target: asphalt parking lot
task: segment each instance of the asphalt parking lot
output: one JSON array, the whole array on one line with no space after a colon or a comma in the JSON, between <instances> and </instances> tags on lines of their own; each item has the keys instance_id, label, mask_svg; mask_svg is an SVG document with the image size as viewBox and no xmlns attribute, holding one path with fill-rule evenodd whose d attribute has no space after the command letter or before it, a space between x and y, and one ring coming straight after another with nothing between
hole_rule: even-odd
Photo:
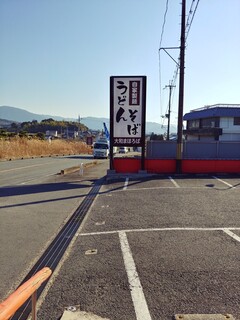
<instances>
[{"instance_id":1,"label":"asphalt parking lot","mask_svg":"<svg viewBox=\"0 0 240 320\"><path fill-rule=\"evenodd\" d=\"M80 306L80 310L92 313L104 319L119 320L158 320L170 320L176 314L232 314L235 319L240 319L240 207L240 176L225 176L155 176L147 178L127 177L123 179L109 182L102 186L80 229L67 253L64 261L53 278L46 297L39 310L38 319L60 319L65 308L72 306Z\"/></svg>"}]
</instances>

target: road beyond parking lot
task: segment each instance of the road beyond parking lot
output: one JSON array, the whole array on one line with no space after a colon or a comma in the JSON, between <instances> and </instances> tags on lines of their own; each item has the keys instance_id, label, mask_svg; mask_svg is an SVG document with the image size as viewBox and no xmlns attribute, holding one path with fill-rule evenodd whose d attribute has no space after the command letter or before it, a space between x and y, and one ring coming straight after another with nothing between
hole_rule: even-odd
<instances>
[{"instance_id":1,"label":"road beyond parking lot","mask_svg":"<svg viewBox=\"0 0 240 320\"><path fill-rule=\"evenodd\" d=\"M232 314L235 319L240 319L240 258L240 224L239 205L240 177L225 176L221 177L182 177L154 177L113 181L103 185L73 243L67 254L67 258L54 278L39 312L39 319L59 319L66 307L80 305L80 309L111 320L129 320L172 319L173 314Z\"/></svg>"}]
</instances>

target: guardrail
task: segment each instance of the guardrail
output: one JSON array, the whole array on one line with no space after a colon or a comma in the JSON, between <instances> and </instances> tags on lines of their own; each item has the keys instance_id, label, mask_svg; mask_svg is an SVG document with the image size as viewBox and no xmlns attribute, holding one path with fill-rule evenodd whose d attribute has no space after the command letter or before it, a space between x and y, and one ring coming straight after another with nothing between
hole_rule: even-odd
<instances>
[{"instance_id":1,"label":"guardrail","mask_svg":"<svg viewBox=\"0 0 240 320\"><path fill-rule=\"evenodd\" d=\"M51 268L45 267L38 272L27 281L23 284L5 300L0 304L0 320L7 320L26 302L31 295L32 297L32 320L37 320L36 304L37 300L37 290L41 285L44 281L48 279L52 273Z\"/></svg>"}]
</instances>

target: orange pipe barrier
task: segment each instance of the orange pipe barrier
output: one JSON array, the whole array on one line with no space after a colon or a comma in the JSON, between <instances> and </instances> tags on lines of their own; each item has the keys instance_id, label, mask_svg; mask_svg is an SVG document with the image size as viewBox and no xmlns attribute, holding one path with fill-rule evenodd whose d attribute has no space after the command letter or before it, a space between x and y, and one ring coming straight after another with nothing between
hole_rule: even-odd
<instances>
[{"instance_id":1,"label":"orange pipe barrier","mask_svg":"<svg viewBox=\"0 0 240 320\"><path fill-rule=\"evenodd\" d=\"M49 278L52 272L50 268L46 267L43 268L43 269L38 272L27 281L23 284L5 300L0 304L0 320L6 320L10 318L27 300L30 296L34 294L44 281Z\"/></svg>"}]
</instances>

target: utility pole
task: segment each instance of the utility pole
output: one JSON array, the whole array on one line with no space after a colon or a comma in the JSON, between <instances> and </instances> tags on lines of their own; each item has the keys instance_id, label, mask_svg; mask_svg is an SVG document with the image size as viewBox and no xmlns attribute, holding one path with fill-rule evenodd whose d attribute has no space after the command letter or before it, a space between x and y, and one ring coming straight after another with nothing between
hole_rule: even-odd
<instances>
[{"instance_id":1,"label":"utility pole","mask_svg":"<svg viewBox=\"0 0 240 320\"><path fill-rule=\"evenodd\" d=\"M168 118L167 135L167 140L169 140L170 132L170 121L171 105L171 99L172 91L173 87L177 87L171 84L168 85L164 87L167 88L169 88L169 97L168 112L165 116Z\"/></svg>"},{"instance_id":2,"label":"utility pole","mask_svg":"<svg viewBox=\"0 0 240 320\"><path fill-rule=\"evenodd\" d=\"M186 4L186 0L182 0L182 6L181 27L181 34L180 55L180 67L179 88L179 99L178 114L177 147L177 156L176 165L177 173L181 173L182 171L182 145L183 123L183 113L184 91L184 79L185 57L185 26Z\"/></svg>"},{"instance_id":3,"label":"utility pole","mask_svg":"<svg viewBox=\"0 0 240 320\"><path fill-rule=\"evenodd\" d=\"M80 136L81 128L80 124L81 120L80 115L78 115L78 138L80 141Z\"/></svg>"}]
</instances>

